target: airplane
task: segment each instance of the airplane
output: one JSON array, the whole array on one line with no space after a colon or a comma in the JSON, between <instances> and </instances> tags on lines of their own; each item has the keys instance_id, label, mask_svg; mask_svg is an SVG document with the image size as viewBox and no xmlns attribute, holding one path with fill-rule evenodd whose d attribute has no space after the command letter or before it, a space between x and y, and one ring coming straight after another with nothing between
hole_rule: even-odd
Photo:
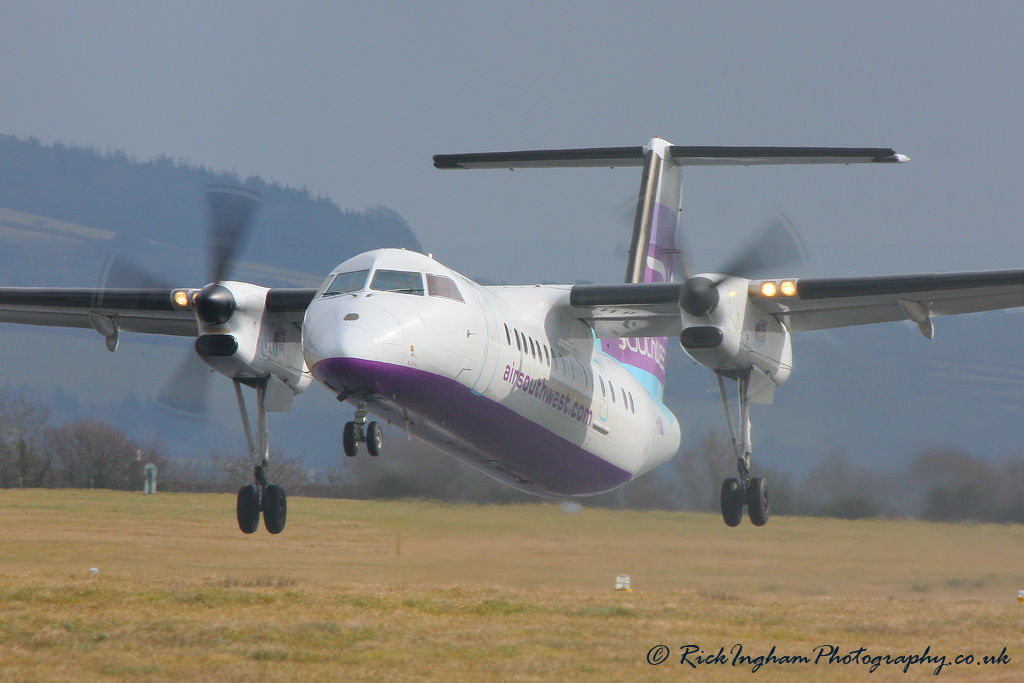
<instances>
[{"instance_id":1,"label":"airplane","mask_svg":"<svg viewBox=\"0 0 1024 683\"><path fill-rule=\"evenodd\" d=\"M427 255L399 249L379 249L354 256L332 270L319 289L268 288L228 278L260 198L242 188L212 187L207 194L211 233L212 280L203 287L0 288L0 322L94 328L114 352L122 331L195 337L195 354L209 367L232 380L253 466L254 482L239 489L235 512L241 532L255 533L262 517L267 532L279 534L286 525L287 501L283 487L269 482L269 412L288 412L294 397L316 382L356 410L341 432L343 453L353 457L364 447L371 457L383 452L382 421L393 425L516 489L545 497L566 499L610 491L672 459L681 445L681 424L663 402L668 341L675 338L690 357L715 373L736 456L737 475L723 481L720 500L724 523L737 527L746 513L755 526L767 524L771 509L767 480L751 475L751 404L770 403L793 369L792 335L804 331L891 321L913 320L926 338L933 338L935 317L1024 306L1024 270L841 278L758 278L763 268L793 261L801 246L781 219L717 272L694 272L678 237L684 166L800 164L899 164L909 159L889 148L737 147L686 147L654 137L643 146L435 155L438 169L639 167L643 169L624 283L589 285L481 286ZM256 390L256 430L252 429L242 387ZM738 406L734 420L727 382L734 383Z\"/></svg>"}]
</instances>

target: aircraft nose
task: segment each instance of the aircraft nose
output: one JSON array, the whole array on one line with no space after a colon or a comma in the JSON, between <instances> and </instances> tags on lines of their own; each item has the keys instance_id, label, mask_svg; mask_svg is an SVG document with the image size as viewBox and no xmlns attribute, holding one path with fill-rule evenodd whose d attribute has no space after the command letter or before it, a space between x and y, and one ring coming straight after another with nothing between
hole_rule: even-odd
<instances>
[{"instance_id":1,"label":"aircraft nose","mask_svg":"<svg viewBox=\"0 0 1024 683\"><path fill-rule=\"evenodd\" d=\"M311 368L321 361L339 358L350 358L368 360L378 360L378 349L372 334L358 324L348 323L339 324L335 321L325 320L309 321L307 318L307 327L304 331L303 348L307 366Z\"/></svg>"},{"instance_id":2,"label":"aircraft nose","mask_svg":"<svg viewBox=\"0 0 1024 683\"><path fill-rule=\"evenodd\" d=\"M334 336L332 357L341 358L352 358L370 360L377 360L377 348L373 337L366 329L349 325L339 329Z\"/></svg>"}]
</instances>

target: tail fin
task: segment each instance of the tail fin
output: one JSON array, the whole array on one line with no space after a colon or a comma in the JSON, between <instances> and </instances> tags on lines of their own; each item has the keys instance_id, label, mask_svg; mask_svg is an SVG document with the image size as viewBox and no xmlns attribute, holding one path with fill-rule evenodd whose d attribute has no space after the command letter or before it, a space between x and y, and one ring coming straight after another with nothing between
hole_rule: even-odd
<instances>
[{"instance_id":1,"label":"tail fin","mask_svg":"<svg viewBox=\"0 0 1024 683\"><path fill-rule=\"evenodd\" d=\"M682 200L681 167L672 159L669 142L654 137L644 148L645 160L625 281L629 283L653 283L675 281L677 274L676 269L681 262L676 241L677 229ZM668 338L640 338L602 339L602 350L625 365L658 400L663 400L668 342Z\"/></svg>"}]
</instances>

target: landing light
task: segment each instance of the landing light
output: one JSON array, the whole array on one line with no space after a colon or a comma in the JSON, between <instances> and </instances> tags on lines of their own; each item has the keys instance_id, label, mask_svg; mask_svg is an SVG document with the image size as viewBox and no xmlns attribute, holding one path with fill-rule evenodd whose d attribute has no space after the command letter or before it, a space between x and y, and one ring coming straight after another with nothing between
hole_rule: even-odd
<instances>
[{"instance_id":1,"label":"landing light","mask_svg":"<svg viewBox=\"0 0 1024 683\"><path fill-rule=\"evenodd\" d=\"M760 288L761 295L767 297L772 297L776 296L778 290L777 286L775 282L768 281L763 283Z\"/></svg>"},{"instance_id":2,"label":"landing light","mask_svg":"<svg viewBox=\"0 0 1024 683\"><path fill-rule=\"evenodd\" d=\"M173 292L172 297L173 303L180 308L188 308L190 302L187 290L177 290Z\"/></svg>"},{"instance_id":3,"label":"landing light","mask_svg":"<svg viewBox=\"0 0 1024 683\"><path fill-rule=\"evenodd\" d=\"M783 281L780 285L780 292L785 296L794 296L797 290L795 282L791 281Z\"/></svg>"}]
</instances>

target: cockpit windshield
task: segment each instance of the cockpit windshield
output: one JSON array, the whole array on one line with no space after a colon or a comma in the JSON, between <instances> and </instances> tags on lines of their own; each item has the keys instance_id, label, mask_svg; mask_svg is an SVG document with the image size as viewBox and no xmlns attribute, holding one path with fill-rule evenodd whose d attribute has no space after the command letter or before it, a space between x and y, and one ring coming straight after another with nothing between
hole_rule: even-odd
<instances>
[{"instance_id":1,"label":"cockpit windshield","mask_svg":"<svg viewBox=\"0 0 1024 683\"><path fill-rule=\"evenodd\" d=\"M369 270L361 270L337 274L334 279L324 290L322 294L325 297L335 295L355 292L364 289L368 275Z\"/></svg>"},{"instance_id":2,"label":"cockpit windshield","mask_svg":"<svg viewBox=\"0 0 1024 683\"><path fill-rule=\"evenodd\" d=\"M415 272L377 269L370 285L371 290L398 292L424 296L423 278L421 273Z\"/></svg>"}]
</instances>

